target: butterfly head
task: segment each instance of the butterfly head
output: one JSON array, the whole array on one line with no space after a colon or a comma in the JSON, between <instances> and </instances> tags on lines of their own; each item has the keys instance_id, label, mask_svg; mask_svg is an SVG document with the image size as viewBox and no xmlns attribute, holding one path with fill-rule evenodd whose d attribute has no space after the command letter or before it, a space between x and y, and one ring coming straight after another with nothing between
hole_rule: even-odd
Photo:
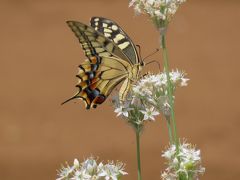
<instances>
[{"instance_id":1,"label":"butterfly head","mask_svg":"<svg viewBox=\"0 0 240 180\"><path fill-rule=\"evenodd\" d=\"M141 53L141 46L140 45L136 45L137 48L138 46L138 52L139 66L143 67L144 66L148 64L149 63L145 63L145 61L143 60L145 60L153 55L159 51L159 49L157 49L148 55L146 57L142 58Z\"/></svg>"}]
</instances>

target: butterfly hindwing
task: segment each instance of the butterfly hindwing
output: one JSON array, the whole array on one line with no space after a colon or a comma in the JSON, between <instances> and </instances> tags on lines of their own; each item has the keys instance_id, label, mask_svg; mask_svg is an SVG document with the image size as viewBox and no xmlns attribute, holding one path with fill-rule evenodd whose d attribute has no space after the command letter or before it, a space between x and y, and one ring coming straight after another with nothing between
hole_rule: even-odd
<instances>
[{"instance_id":1,"label":"butterfly hindwing","mask_svg":"<svg viewBox=\"0 0 240 180\"><path fill-rule=\"evenodd\" d=\"M77 93L73 97L63 103L76 98L78 99L82 99L85 103L87 109L90 109L91 107L96 108L98 104L102 104L106 99L115 87L124 80L128 76L128 72L126 70L124 71L125 67L127 63L120 59L119 59L112 57L103 57L101 63L99 64L95 63L97 64L90 63L94 61L92 57L92 61L87 60L79 66L79 71L77 75L79 79L79 83L75 86L79 88L79 89Z\"/></svg>"},{"instance_id":2,"label":"butterfly hindwing","mask_svg":"<svg viewBox=\"0 0 240 180\"><path fill-rule=\"evenodd\" d=\"M91 26L96 30L100 32L105 36L116 44L123 52L128 58L132 64L134 64L139 63L138 59L139 60L137 52L134 44L132 41L119 25L113 21L105 18L99 17L92 17L90 21Z\"/></svg>"}]
</instances>

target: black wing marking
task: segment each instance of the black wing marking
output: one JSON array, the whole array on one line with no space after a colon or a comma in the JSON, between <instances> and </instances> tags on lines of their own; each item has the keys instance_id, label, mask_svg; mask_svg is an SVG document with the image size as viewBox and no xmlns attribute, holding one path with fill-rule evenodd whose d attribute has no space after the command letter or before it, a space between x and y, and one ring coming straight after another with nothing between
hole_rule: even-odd
<instances>
[{"instance_id":1,"label":"black wing marking","mask_svg":"<svg viewBox=\"0 0 240 180\"><path fill-rule=\"evenodd\" d=\"M138 64L139 62L139 58L134 44L130 38L129 37L118 24L111 20L105 18L99 17L92 17L90 21L91 25L93 28L101 33L116 44L123 52L129 59L132 64Z\"/></svg>"},{"instance_id":2,"label":"black wing marking","mask_svg":"<svg viewBox=\"0 0 240 180\"><path fill-rule=\"evenodd\" d=\"M99 61L100 57L106 57L113 56L117 57L126 61L128 61L128 59L125 54L121 51L121 49L103 35L95 30L91 27L79 22L75 21L67 21L68 26L70 27L78 39L81 44L86 56L87 56L89 60L93 57L97 57Z\"/></svg>"}]
</instances>

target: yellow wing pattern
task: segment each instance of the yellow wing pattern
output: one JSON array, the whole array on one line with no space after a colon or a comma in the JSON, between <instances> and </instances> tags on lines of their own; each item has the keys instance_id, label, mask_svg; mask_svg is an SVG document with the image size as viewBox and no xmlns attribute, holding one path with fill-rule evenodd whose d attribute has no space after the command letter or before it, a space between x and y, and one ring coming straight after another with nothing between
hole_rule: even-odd
<instances>
[{"instance_id":1,"label":"yellow wing pattern","mask_svg":"<svg viewBox=\"0 0 240 180\"><path fill-rule=\"evenodd\" d=\"M139 58L136 49L135 45L129 37L119 25L115 22L106 18L100 17L92 17L90 21L91 26L96 30L99 32L101 32L106 37L115 43L129 59L131 64L138 64L139 62Z\"/></svg>"}]
</instances>

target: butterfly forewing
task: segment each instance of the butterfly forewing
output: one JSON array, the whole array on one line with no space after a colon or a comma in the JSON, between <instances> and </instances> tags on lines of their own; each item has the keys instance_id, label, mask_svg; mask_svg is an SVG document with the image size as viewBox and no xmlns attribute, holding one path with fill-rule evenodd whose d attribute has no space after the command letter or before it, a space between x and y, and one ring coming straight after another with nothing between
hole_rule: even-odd
<instances>
[{"instance_id":1,"label":"butterfly forewing","mask_svg":"<svg viewBox=\"0 0 240 180\"><path fill-rule=\"evenodd\" d=\"M118 47L108 39L102 34L98 32L91 27L76 21L67 21L67 23L74 33L79 40L85 53L85 55L89 58L95 56L99 62L100 58L98 57L104 57L115 56L119 58L127 60L127 59L126 55L122 52L120 48Z\"/></svg>"},{"instance_id":2,"label":"butterfly forewing","mask_svg":"<svg viewBox=\"0 0 240 180\"><path fill-rule=\"evenodd\" d=\"M139 60L137 52L134 44L128 36L118 24L113 21L105 18L99 17L92 17L90 21L92 27L96 30L102 33L106 37L115 43L123 52L128 58L132 64L136 64L139 63Z\"/></svg>"}]
</instances>

